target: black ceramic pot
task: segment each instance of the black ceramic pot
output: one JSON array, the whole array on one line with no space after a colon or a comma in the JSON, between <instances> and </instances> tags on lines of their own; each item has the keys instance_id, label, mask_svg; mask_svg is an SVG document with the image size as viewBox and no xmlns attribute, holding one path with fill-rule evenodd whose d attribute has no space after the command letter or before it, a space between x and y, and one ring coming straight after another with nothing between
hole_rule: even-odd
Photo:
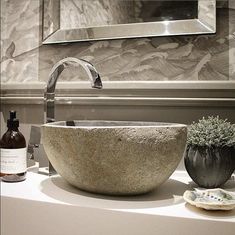
<instances>
[{"instance_id":1,"label":"black ceramic pot","mask_svg":"<svg viewBox=\"0 0 235 235\"><path fill-rule=\"evenodd\" d=\"M185 167L192 180L201 187L206 188L215 188L220 186L224 184L231 176L235 169L235 148L231 147L211 147L191 146L187 146L184 156Z\"/></svg>"}]
</instances>

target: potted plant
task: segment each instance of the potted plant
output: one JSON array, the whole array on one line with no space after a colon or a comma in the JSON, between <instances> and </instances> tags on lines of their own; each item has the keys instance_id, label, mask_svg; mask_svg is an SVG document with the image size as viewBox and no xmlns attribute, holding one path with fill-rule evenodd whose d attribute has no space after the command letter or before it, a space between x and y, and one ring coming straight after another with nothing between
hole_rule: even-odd
<instances>
[{"instance_id":1,"label":"potted plant","mask_svg":"<svg viewBox=\"0 0 235 235\"><path fill-rule=\"evenodd\" d=\"M194 121L193 124L189 126L188 130L187 145L184 156L184 160L186 169L192 180L196 183L201 187L208 188L215 188L220 186L224 184L231 176L235 169L235 124L232 124L226 120L228 119L223 120L218 117L209 116L208 118L203 118L196 123Z\"/></svg>"}]
</instances>

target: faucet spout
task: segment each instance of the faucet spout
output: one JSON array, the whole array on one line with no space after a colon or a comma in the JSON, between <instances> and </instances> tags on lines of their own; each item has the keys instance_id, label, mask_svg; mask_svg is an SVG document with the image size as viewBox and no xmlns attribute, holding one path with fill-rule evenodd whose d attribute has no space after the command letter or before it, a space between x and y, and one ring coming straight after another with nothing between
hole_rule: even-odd
<instances>
[{"instance_id":1,"label":"faucet spout","mask_svg":"<svg viewBox=\"0 0 235 235\"><path fill-rule=\"evenodd\" d=\"M49 75L49 79L44 93L45 111L45 121L46 123L55 121L55 90L58 79L63 70L68 67L72 65L72 66L76 66L80 65L84 68L88 75L89 79L91 83L91 87L94 88L101 89L102 87L102 82L100 77L97 71L93 65L87 61L80 59L72 57L68 57L68 58L63 59L56 63L53 67Z\"/></svg>"}]
</instances>

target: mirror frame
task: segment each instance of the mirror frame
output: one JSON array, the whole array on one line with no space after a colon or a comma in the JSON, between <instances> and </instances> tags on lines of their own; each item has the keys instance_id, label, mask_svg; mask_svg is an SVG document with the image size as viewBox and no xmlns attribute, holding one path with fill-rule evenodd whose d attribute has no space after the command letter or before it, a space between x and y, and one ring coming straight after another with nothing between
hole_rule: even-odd
<instances>
[{"instance_id":1,"label":"mirror frame","mask_svg":"<svg viewBox=\"0 0 235 235\"><path fill-rule=\"evenodd\" d=\"M162 21L138 23L125 24L104 26L83 28L64 29L60 28L60 0L43 0L43 35L42 44L48 44L63 43L83 41L105 40L110 39L136 38L145 37L168 36L179 35L209 34L216 33L216 0L198 0L198 18L193 19ZM49 1L49 7L46 8L45 1Z\"/></svg>"}]
</instances>

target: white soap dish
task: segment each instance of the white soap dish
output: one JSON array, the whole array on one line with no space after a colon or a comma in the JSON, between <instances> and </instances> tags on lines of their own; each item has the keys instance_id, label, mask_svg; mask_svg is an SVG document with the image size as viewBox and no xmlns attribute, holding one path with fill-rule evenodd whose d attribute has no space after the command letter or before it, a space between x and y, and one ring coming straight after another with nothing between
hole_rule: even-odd
<instances>
[{"instance_id":1,"label":"white soap dish","mask_svg":"<svg viewBox=\"0 0 235 235\"><path fill-rule=\"evenodd\" d=\"M201 208L208 210L231 210L235 208L235 193L234 193L218 188L214 189L208 189L206 190L196 189L193 191L188 191L190 190L185 191L184 195L183 196L184 200L190 204L195 206Z\"/></svg>"}]
</instances>

